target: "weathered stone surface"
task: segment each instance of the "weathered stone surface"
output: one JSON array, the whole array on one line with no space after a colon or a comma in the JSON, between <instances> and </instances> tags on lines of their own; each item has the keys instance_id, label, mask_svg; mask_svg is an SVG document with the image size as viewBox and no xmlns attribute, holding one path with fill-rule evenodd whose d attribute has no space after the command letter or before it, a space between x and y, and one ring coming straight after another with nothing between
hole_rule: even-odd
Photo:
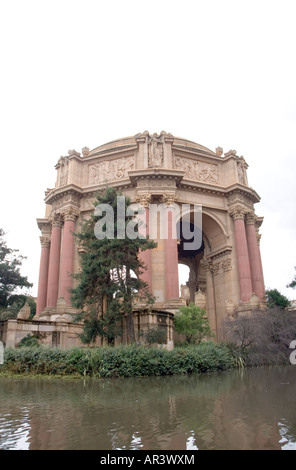
<instances>
[{"instance_id":1,"label":"weathered stone surface","mask_svg":"<svg viewBox=\"0 0 296 470\"><path fill-rule=\"evenodd\" d=\"M150 326L154 315L167 313L167 346L172 347L172 316L180 306L192 301L206 309L211 328L218 338L222 331L223 323L227 318L253 310L264 305L264 283L259 244L262 219L255 214L254 205L260 201L258 194L248 186L246 160L234 150L223 153L222 147L218 147L213 151L199 144L163 131L158 134L145 131L132 136L112 141L91 150L84 146L81 154L75 150L71 150L56 163L57 177L55 187L46 191L46 208L44 218L38 220L41 236L42 251L37 306L36 324L51 327L60 334L54 334L54 342L63 346L79 342L72 332L81 329L81 325L72 325L71 317L74 312L70 304L69 288L72 284L72 274L79 271L79 246L73 244L72 232L78 230L80 223L92 210L96 191L105 190L106 185L118 188L135 203L139 203L145 208L150 238L156 234L157 248L141 255L148 269L145 276L151 292L156 299L153 311L146 312L143 305L135 305L135 329L139 332ZM186 218L185 205L192 228L200 224L201 244L197 249L186 250L185 246L188 241L188 232L184 233L182 225ZM163 209L168 225L178 235L163 236L161 218L153 218L152 205ZM178 263L189 266L190 274L187 284L180 289L178 278ZM17 319L28 320L27 306ZM201 219L196 219L197 207L201 208ZM71 335L64 330L65 323L71 330ZM125 332L120 340L125 342Z\"/></svg>"}]
</instances>

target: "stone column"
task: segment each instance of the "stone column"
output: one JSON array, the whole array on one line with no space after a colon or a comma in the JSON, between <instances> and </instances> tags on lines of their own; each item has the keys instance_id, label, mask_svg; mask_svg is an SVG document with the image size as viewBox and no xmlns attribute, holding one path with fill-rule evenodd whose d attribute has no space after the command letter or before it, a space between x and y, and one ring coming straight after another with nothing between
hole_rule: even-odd
<instances>
[{"instance_id":1,"label":"stone column","mask_svg":"<svg viewBox=\"0 0 296 470\"><path fill-rule=\"evenodd\" d=\"M175 200L175 195L169 195L163 197L166 205L165 212L165 220L168 225L167 236L165 240L165 255L166 271L165 269L166 277L166 300L175 299L179 299L179 290L178 267L178 243L176 235L176 216L174 208Z\"/></svg>"},{"instance_id":2,"label":"stone column","mask_svg":"<svg viewBox=\"0 0 296 470\"><path fill-rule=\"evenodd\" d=\"M59 296L64 298L65 302L69 305L71 305L71 295L69 291L73 285L73 276L72 278L73 270L74 246L74 235L73 237L76 216L77 216L75 212L70 209L63 214L64 219L63 238L62 242L61 259L60 281L60 285Z\"/></svg>"},{"instance_id":3,"label":"stone column","mask_svg":"<svg viewBox=\"0 0 296 470\"><path fill-rule=\"evenodd\" d=\"M61 244L61 240L62 220L60 216L56 216L52 221L51 243L49 261L48 276L47 299L47 307L55 308L58 296L59 284L60 255Z\"/></svg>"},{"instance_id":4,"label":"stone column","mask_svg":"<svg viewBox=\"0 0 296 470\"><path fill-rule=\"evenodd\" d=\"M260 267L261 277L264 290L263 304L265 304L266 300L265 291L265 287L264 278L262 262L260 246L260 242L261 236L258 232L257 228L256 230L257 238L258 251L259 253Z\"/></svg>"},{"instance_id":5,"label":"stone column","mask_svg":"<svg viewBox=\"0 0 296 470\"><path fill-rule=\"evenodd\" d=\"M250 266L248 249L244 217L245 217L245 208L235 207L230 212L233 218L234 222L235 241L238 267L239 281L240 287L241 301L244 302L249 301L252 294L252 286Z\"/></svg>"},{"instance_id":6,"label":"stone column","mask_svg":"<svg viewBox=\"0 0 296 470\"><path fill-rule=\"evenodd\" d=\"M217 335L217 318L215 304L215 297L213 279L213 265L210 261L202 260L201 263L204 268L206 275L206 310L209 321L210 326L215 335Z\"/></svg>"},{"instance_id":7,"label":"stone column","mask_svg":"<svg viewBox=\"0 0 296 470\"><path fill-rule=\"evenodd\" d=\"M264 300L265 292L261 261L260 251L257 240L257 236L255 224L255 216L253 213L249 213L246 218L246 232L248 248L250 264L250 268L251 274L253 291L261 301Z\"/></svg>"},{"instance_id":8,"label":"stone column","mask_svg":"<svg viewBox=\"0 0 296 470\"><path fill-rule=\"evenodd\" d=\"M233 315L235 311L233 289L233 280L231 272L232 272L232 262L231 257L227 257L222 260L222 266L224 281L224 286L225 300L224 298L225 305L225 309L228 316L233 316Z\"/></svg>"},{"instance_id":9,"label":"stone column","mask_svg":"<svg viewBox=\"0 0 296 470\"><path fill-rule=\"evenodd\" d=\"M49 259L50 245L50 241L49 237L40 236L41 246L41 250L40 263L39 274L38 289L36 311L36 317L39 317L41 313L46 307L47 295L48 273Z\"/></svg>"},{"instance_id":10,"label":"stone column","mask_svg":"<svg viewBox=\"0 0 296 470\"><path fill-rule=\"evenodd\" d=\"M141 275L141 279L147 284L149 292L152 293L152 278L151 255L151 251L152 250L148 249L144 251L140 250L139 255L140 260L142 261L146 268ZM138 203L144 208L145 212L141 218L143 225L139 228L140 233L145 236L149 235L149 205L151 197L149 193L144 195L140 195L137 199Z\"/></svg>"}]
</instances>

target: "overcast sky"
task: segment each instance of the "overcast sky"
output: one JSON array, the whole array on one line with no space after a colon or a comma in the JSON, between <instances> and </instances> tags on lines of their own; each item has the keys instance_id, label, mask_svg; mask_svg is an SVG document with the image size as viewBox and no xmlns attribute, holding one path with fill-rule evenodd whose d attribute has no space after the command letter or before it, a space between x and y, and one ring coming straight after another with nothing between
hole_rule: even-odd
<instances>
[{"instance_id":1,"label":"overcast sky","mask_svg":"<svg viewBox=\"0 0 296 470\"><path fill-rule=\"evenodd\" d=\"M257 215L263 216L261 247L266 288L277 288L291 299L296 298L296 292L285 287L294 278L296 262L296 225L295 190L296 156L296 63L295 59L296 37L296 0L234 0L185 0L179 1L83 0L0 0L1 82L0 90L1 208L0 226L7 232L6 241L11 248L18 248L27 258L21 270L34 284L31 294L37 295L40 247L36 218L44 216L44 191L54 186L56 177L54 167L61 155L66 155L69 149L80 151L85 146L93 148L112 140L148 130L152 133L164 131L196 142L213 150L219 145L226 151L236 148L238 156L243 155L249 165L248 175L249 183L261 196L261 202L255 206Z\"/></svg>"}]
</instances>

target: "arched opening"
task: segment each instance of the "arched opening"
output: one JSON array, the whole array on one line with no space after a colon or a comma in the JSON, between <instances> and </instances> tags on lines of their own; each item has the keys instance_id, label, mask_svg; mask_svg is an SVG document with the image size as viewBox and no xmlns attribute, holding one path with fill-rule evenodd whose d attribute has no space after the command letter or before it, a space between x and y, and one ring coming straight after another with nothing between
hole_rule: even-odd
<instances>
[{"instance_id":1,"label":"arched opening","mask_svg":"<svg viewBox=\"0 0 296 470\"><path fill-rule=\"evenodd\" d=\"M182 288L187 285L187 283L189 279L189 273L190 271L189 266L185 265L187 264L181 263L179 261L178 265L178 269L179 285L179 289L180 297L182 297Z\"/></svg>"},{"instance_id":2,"label":"arched opening","mask_svg":"<svg viewBox=\"0 0 296 470\"><path fill-rule=\"evenodd\" d=\"M179 275L180 297L185 298L189 296L189 301L195 303L195 295L198 290L207 296L207 278L205 269L201 261L211 259L211 254L218 251L227 245L226 236L221 223L205 211L203 211L197 225L193 212L177 222L177 232L179 237L178 244L178 257ZM195 244L193 241L195 236Z\"/></svg>"},{"instance_id":3,"label":"arched opening","mask_svg":"<svg viewBox=\"0 0 296 470\"><path fill-rule=\"evenodd\" d=\"M200 281L198 274L199 273L200 261L203 257L204 251L204 244L202 231L200 227L194 224L194 220L191 216L190 220L186 220L180 219L177 224L177 232L179 235L178 251L179 273L184 275L180 278L179 276L180 290L180 296L188 302L195 302L195 292L200 289ZM184 279L187 274L187 280Z\"/></svg>"}]
</instances>

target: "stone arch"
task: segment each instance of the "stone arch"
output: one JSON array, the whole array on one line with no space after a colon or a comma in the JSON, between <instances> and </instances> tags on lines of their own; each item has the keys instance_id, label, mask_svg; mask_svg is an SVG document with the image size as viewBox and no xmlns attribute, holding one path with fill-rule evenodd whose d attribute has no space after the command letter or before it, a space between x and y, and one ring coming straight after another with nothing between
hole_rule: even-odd
<instances>
[{"instance_id":1,"label":"stone arch","mask_svg":"<svg viewBox=\"0 0 296 470\"><path fill-rule=\"evenodd\" d=\"M204 235L206 235L210 251L213 252L223 248L227 245L227 241L228 235L221 221L214 214L207 210L203 210L202 217L202 230Z\"/></svg>"},{"instance_id":2,"label":"stone arch","mask_svg":"<svg viewBox=\"0 0 296 470\"><path fill-rule=\"evenodd\" d=\"M228 253L231 249L228 243L228 235L226 229L216 215L207 210L202 210L202 247L194 252L185 253L182 249L182 232L178 250L178 262L189 266L190 271L188 280L186 284L190 292L190 301L195 303L197 298L201 293L205 295L206 299L206 308L209 318L212 331L217 332L218 319L223 313L220 308L223 295L221 286L224 284L224 273L220 265L223 264L225 257L224 253Z\"/></svg>"}]
</instances>

